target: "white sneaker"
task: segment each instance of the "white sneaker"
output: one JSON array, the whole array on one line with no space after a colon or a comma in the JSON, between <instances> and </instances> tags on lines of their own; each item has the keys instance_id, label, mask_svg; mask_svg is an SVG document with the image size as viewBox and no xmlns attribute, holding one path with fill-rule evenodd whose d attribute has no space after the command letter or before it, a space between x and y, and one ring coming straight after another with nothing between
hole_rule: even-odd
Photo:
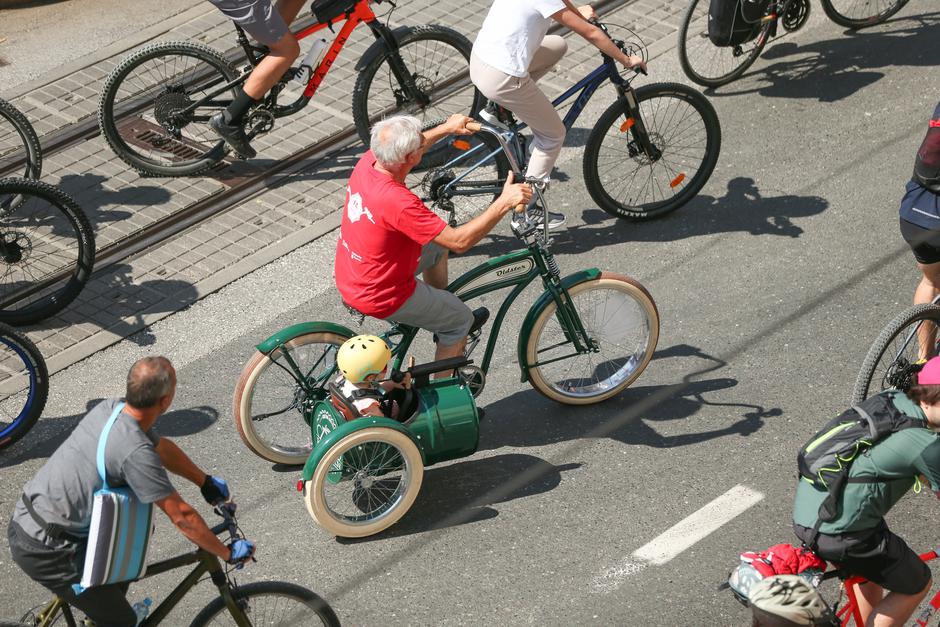
<instances>
[{"instance_id":1,"label":"white sneaker","mask_svg":"<svg viewBox=\"0 0 940 627\"><path fill-rule=\"evenodd\" d=\"M557 230L566 224L566 216L562 213L547 211L537 205L533 205L520 213L513 213L511 220L512 227L518 230L528 225L541 227L545 219L546 212L548 215L548 226L549 230Z\"/></svg>"}]
</instances>

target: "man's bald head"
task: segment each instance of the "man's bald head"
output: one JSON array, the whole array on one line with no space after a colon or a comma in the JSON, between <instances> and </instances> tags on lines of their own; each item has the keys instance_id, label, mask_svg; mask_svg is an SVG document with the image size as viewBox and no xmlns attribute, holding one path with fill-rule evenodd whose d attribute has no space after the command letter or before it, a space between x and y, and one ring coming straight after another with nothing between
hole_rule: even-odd
<instances>
[{"instance_id":1,"label":"man's bald head","mask_svg":"<svg viewBox=\"0 0 940 627\"><path fill-rule=\"evenodd\" d=\"M173 393L176 382L175 371L170 361L162 356L143 358L134 363L128 374L125 400L131 407L145 409L157 406L161 399Z\"/></svg>"}]
</instances>

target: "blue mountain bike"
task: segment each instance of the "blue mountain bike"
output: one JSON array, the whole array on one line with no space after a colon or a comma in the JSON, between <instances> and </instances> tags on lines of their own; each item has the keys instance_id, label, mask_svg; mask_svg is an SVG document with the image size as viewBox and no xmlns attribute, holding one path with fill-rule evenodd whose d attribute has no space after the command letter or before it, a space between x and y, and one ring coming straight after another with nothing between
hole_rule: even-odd
<instances>
[{"instance_id":1,"label":"blue mountain bike","mask_svg":"<svg viewBox=\"0 0 940 627\"><path fill-rule=\"evenodd\" d=\"M44 408L48 394L49 382L47 367L39 350L26 336L7 324L0 323L0 449L7 447L22 437L36 423Z\"/></svg>"},{"instance_id":2,"label":"blue mountain bike","mask_svg":"<svg viewBox=\"0 0 940 627\"><path fill-rule=\"evenodd\" d=\"M683 84L659 83L634 88L631 83L637 76L632 70L621 71L613 59L602 53L602 64L553 101L556 108L575 98L563 119L564 126L570 130L600 86L609 81L615 88L617 99L598 118L588 138L583 157L584 180L589 193L598 206L615 217L631 219L653 218L680 208L699 192L715 168L720 151L721 133L717 114L707 98L696 90ZM497 197L510 168L505 153L489 134L455 137L450 140L450 153L440 166L421 171L420 192L426 201L453 205L455 223L464 222L481 210L479 195ZM511 132L510 149L517 162L525 168L527 161L527 138L520 133L527 126L516 121L510 112L498 109L499 122ZM624 53L646 57L646 47L610 37ZM609 37L608 25L596 23ZM435 161L439 163L441 152L437 151Z\"/></svg>"}]
</instances>

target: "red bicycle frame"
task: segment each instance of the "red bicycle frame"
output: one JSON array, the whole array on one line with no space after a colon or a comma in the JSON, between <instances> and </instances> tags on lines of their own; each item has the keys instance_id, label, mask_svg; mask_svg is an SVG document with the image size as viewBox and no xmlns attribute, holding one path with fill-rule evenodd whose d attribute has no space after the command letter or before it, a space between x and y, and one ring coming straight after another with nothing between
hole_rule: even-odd
<instances>
[{"instance_id":1,"label":"red bicycle frame","mask_svg":"<svg viewBox=\"0 0 940 627\"><path fill-rule=\"evenodd\" d=\"M865 626L861 619L855 585L864 583L868 580L861 577L849 577L842 583L848 600L845 606L838 611L837 615L841 622L842 627L847 627L853 620L856 627ZM940 589L929 602L929 606L923 609L919 615L915 617L916 624L922 627L926 627L928 621L931 617L940 607ZM935 549L919 556L922 561L927 562L937 558L938 554Z\"/></svg>"}]
</instances>

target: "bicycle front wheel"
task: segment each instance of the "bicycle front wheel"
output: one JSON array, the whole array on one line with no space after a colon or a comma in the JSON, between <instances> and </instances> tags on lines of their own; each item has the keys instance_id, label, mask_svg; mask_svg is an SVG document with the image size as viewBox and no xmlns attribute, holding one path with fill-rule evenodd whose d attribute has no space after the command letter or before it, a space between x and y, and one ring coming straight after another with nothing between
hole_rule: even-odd
<instances>
[{"instance_id":1,"label":"bicycle front wheel","mask_svg":"<svg viewBox=\"0 0 940 627\"><path fill-rule=\"evenodd\" d=\"M885 21L904 7L908 0L821 0L822 7L827 16L837 24L852 29L856 29L881 23Z\"/></svg>"},{"instance_id":2,"label":"bicycle front wheel","mask_svg":"<svg viewBox=\"0 0 940 627\"><path fill-rule=\"evenodd\" d=\"M32 324L55 314L71 302L79 293L92 272L95 255L93 230L82 210L68 195L54 187L39 181L24 179L0 179L0 207L8 207L18 198L12 210L7 209L0 220L0 321L16 325Z\"/></svg>"},{"instance_id":3,"label":"bicycle front wheel","mask_svg":"<svg viewBox=\"0 0 940 627\"><path fill-rule=\"evenodd\" d=\"M236 385L233 403L236 427L241 438L248 448L257 455L271 462L293 465L304 464L312 449L311 429L306 420L306 412L327 395L325 387L329 378L336 373L335 356L339 346L349 338L335 333L317 332L298 336L267 355L258 351L246 365Z\"/></svg>"},{"instance_id":4,"label":"bicycle front wheel","mask_svg":"<svg viewBox=\"0 0 940 627\"><path fill-rule=\"evenodd\" d=\"M308 626L321 625L327 627L340 627L340 622L335 613L326 601L307 588L286 582L269 581L251 583L232 590L234 599L254 627L281 626ZM200 612L191 623L191 627L226 626L238 624L226 606L222 597L217 597Z\"/></svg>"},{"instance_id":5,"label":"bicycle front wheel","mask_svg":"<svg viewBox=\"0 0 940 627\"><path fill-rule=\"evenodd\" d=\"M35 345L23 334L8 325L0 323L0 449L7 447L23 437L39 418L44 408L48 393L49 381L46 365L41 354Z\"/></svg>"},{"instance_id":6,"label":"bicycle front wheel","mask_svg":"<svg viewBox=\"0 0 940 627\"><path fill-rule=\"evenodd\" d=\"M680 64L687 77L694 82L705 87L717 87L736 80L751 66L760 54L767 42L772 22L768 21L753 40L734 46L717 46L708 38L708 25L710 0L692 0L679 27L678 38L678 52Z\"/></svg>"},{"instance_id":7,"label":"bicycle front wheel","mask_svg":"<svg viewBox=\"0 0 940 627\"><path fill-rule=\"evenodd\" d=\"M526 356L531 384L542 394L561 403L578 405L600 402L617 394L631 384L643 372L653 355L659 336L659 317L655 302L643 286L629 277L605 272L599 278L578 284L568 290L572 305L588 335L597 344L596 351L576 354L571 338L571 332L560 322L555 301L551 301L539 314L526 341Z\"/></svg>"},{"instance_id":8,"label":"bicycle front wheel","mask_svg":"<svg viewBox=\"0 0 940 627\"><path fill-rule=\"evenodd\" d=\"M682 84L662 83L643 86L636 90L640 118L656 154L653 158L644 150L639 140L636 121L629 117L627 103L622 98L610 106L601 116L591 132L585 149L583 166L586 186L593 200L605 211L616 217L632 219L647 219L673 211L685 204L701 190L714 169L720 152L721 136L720 125L716 112L706 97L696 90Z\"/></svg>"},{"instance_id":9,"label":"bicycle front wheel","mask_svg":"<svg viewBox=\"0 0 940 627\"><path fill-rule=\"evenodd\" d=\"M42 160L40 143L35 131L25 116L10 103L0 98L0 176L15 176L33 179L38 179L41 173Z\"/></svg>"},{"instance_id":10,"label":"bicycle front wheel","mask_svg":"<svg viewBox=\"0 0 940 627\"><path fill-rule=\"evenodd\" d=\"M235 97L235 87L223 87L236 78L236 72L220 54L204 45L186 42L161 42L141 48L118 64L107 78L99 103L98 118L101 131L116 155L141 174L159 176L181 176L201 173L222 160L229 150L207 123L211 116L224 108Z\"/></svg>"},{"instance_id":11,"label":"bicycle front wheel","mask_svg":"<svg viewBox=\"0 0 940 627\"><path fill-rule=\"evenodd\" d=\"M469 40L457 31L438 25L414 27L399 38L397 52L409 76L414 82L417 93L409 93L393 72L393 52L386 50L371 61L358 76L353 92L353 115L358 134L364 144L369 145L372 123L396 112L408 113L419 118L424 129L443 121L452 114L461 113L472 116L485 105L483 98L470 82L468 69L471 47ZM424 165L435 165L442 162L434 157L443 147L439 145L429 149L424 158Z\"/></svg>"},{"instance_id":12,"label":"bicycle front wheel","mask_svg":"<svg viewBox=\"0 0 940 627\"><path fill-rule=\"evenodd\" d=\"M938 355L938 330L940 326L940 306L929 304L916 305L901 313L886 326L869 349L857 378L851 401L857 403L886 389L906 389L912 384L919 369L918 361Z\"/></svg>"}]
</instances>

